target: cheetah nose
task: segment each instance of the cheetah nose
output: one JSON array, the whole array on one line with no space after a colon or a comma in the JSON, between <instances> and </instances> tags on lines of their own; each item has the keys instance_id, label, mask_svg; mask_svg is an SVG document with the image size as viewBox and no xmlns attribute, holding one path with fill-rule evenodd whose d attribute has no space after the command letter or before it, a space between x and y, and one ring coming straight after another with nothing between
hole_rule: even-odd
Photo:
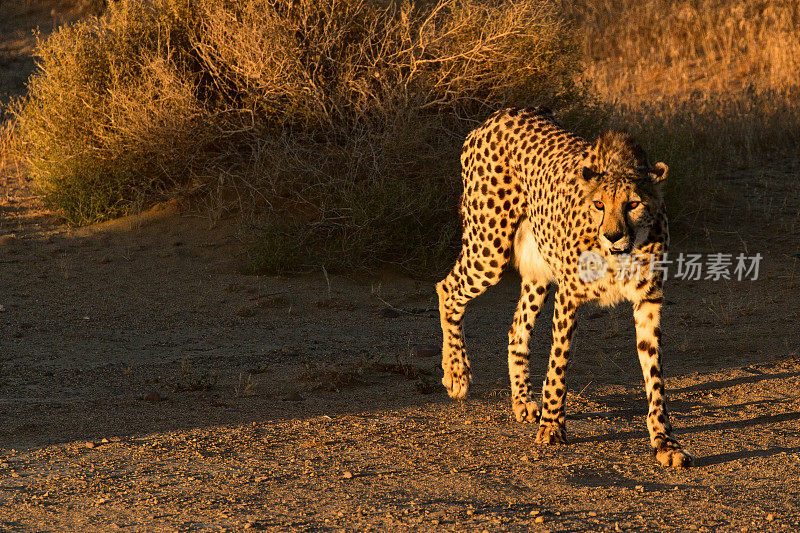
<instances>
[{"instance_id":1,"label":"cheetah nose","mask_svg":"<svg viewBox=\"0 0 800 533\"><path fill-rule=\"evenodd\" d=\"M609 242L613 244L615 243L624 237L624 233L622 232L617 232L609 234L604 234L604 236Z\"/></svg>"}]
</instances>

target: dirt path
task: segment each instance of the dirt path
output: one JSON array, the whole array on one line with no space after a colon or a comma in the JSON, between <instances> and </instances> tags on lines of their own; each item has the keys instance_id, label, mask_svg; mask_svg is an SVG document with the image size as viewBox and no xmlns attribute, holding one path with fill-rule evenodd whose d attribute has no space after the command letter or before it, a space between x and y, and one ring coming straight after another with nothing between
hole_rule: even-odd
<instances>
[{"instance_id":1,"label":"dirt path","mask_svg":"<svg viewBox=\"0 0 800 533\"><path fill-rule=\"evenodd\" d=\"M465 403L452 403L438 385L438 360L412 348L439 341L436 313L395 314L385 307L424 309L435 305L431 282L383 276L357 280L339 276L260 277L239 275L237 255L242 250L232 223L210 228L204 219L180 214L179 205L165 205L143 215L83 230L65 230L23 197L0 206L0 306L0 530L105 530L115 527L135 531L287 529L555 530L560 531L713 529L788 530L800 528L800 400L797 393L800 376L796 258L799 194L791 189L791 174L763 174L729 186L732 196L759 199L727 217L724 197L713 220L698 222L698 239L676 238L682 251L763 251L759 281L671 281L664 320L667 382L672 415L682 441L699 457L698 467L684 472L662 470L648 455L644 422L646 412L628 308L582 310L569 383L569 447L543 448L533 444L533 428L511 421L505 365L505 338L518 288L513 275L473 303L465 327L475 370L475 394ZM534 368L544 372L551 309L546 309L534 332Z\"/></svg>"},{"instance_id":2,"label":"dirt path","mask_svg":"<svg viewBox=\"0 0 800 533\"><path fill-rule=\"evenodd\" d=\"M588 400L571 403L577 413L570 422L574 443L562 448L535 448L531 428L510 423L505 400L485 395L465 405L427 403L398 410L360 411L356 413L190 430L137 437L127 437L87 449L82 442L57 445L5 458L9 468L22 476L3 480L6 528L88 531L115 528L145 531L240 530L248 528L278 530L394 530L407 529L467 531L526 530L587 531L614 530L796 530L798 526L800 423L796 394L800 363L790 363L671 379L673 403L681 435L702 458L700 467L683 472L661 470L647 455L640 408L638 387L603 387Z\"/></svg>"}]
</instances>

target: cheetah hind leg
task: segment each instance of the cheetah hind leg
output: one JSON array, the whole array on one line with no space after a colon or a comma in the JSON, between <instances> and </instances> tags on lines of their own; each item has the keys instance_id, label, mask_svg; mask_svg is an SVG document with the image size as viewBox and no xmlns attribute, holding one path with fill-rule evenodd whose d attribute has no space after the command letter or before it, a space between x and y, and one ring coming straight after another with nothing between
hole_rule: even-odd
<instances>
[{"instance_id":1,"label":"cheetah hind leg","mask_svg":"<svg viewBox=\"0 0 800 533\"><path fill-rule=\"evenodd\" d=\"M461 336L461 327L460 318L456 320L455 314L447 293L445 281L436 285L439 302L440 317L443 334L442 363L443 374L442 383L451 398L460 400L466 398L472 382L472 376L468 360L465 353ZM463 308L460 313L463 317Z\"/></svg>"}]
</instances>

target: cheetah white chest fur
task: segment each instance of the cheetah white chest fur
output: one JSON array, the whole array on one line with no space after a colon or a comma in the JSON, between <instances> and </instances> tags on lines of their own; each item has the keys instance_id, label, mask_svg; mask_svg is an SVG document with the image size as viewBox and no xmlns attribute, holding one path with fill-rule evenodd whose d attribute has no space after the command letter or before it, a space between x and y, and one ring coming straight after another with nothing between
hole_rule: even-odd
<instances>
[{"instance_id":1,"label":"cheetah white chest fur","mask_svg":"<svg viewBox=\"0 0 800 533\"><path fill-rule=\"evenodd\" d=\"M514 265L523 277L527 279L536 279L547 284L555 279L553 268L548 262L542 254L538 245L532 233L530 221L526 218L521 221L516 232L514 242Z\"/></svg>"}]
</instances>

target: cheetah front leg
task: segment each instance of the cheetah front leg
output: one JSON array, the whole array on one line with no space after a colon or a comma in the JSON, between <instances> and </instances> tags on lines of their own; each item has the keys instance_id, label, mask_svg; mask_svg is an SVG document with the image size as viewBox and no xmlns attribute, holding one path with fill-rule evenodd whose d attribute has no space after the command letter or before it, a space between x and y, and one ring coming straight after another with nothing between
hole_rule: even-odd
<instances>
[{"instance_id":1,"label":"cheetah front leg","mask_svg":"<svg viewBox=\"0 0 800 533\"><path fill-rule=\"evenodd\" d=\"M661 298L644 300L634 305L634 315L636 330L638 355L644 378L649 407L648 411L647 422L653 454L662 466L682 468L691 466L692 458L675 439L665 403L664 387L661 370L659 342L661 334L659 326L661 307Z\"/></svg>"},{"instance_id":2,"label":"cheetah front leg","mask_svg":"<svg viewBox=\"0 0 800 533\"><path fill-rule=\"evenodd\" d=\"M526 279L522 279L521 294L514 317L513 324L509 332L508 357L509 375L511 384L512 402L512 409L517 421L521 422L538 423L540 418L540 410L538 404L534 401L529 370L529 337L546 296L546 284Z\"/></svg>"},{"instance_id":3,"label":"cheetah front leg","mask_svg":"<svg viewBox=\"0 0 800 533\"><path fill-rule=\"evenodd\" d=\"M553 322L553 335L550 360L546 379L543 384L542 401L542 411L539 430L536 439L537 443L553 444L566 443L565 416L566 382L566 368L569 356L569 346L575 327L575 322L577 303L571 299L571 295L566 287L561 285L556 295Z\"/></svg>"}]
</instances>

